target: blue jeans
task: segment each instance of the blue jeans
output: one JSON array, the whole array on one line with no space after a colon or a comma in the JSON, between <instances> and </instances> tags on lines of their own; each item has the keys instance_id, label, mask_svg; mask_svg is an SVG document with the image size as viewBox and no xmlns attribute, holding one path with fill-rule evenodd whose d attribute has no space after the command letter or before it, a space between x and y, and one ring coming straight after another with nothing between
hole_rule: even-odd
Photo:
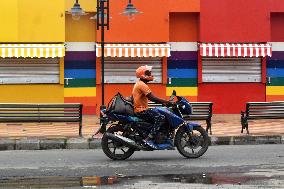
<instances>
[{"instance_id":1,"label":"blue jeans","mask_svg":"<svg viewBox=\"0 0 284 189\"><path fill-rule=\"evenodd\" d=\"M157 131L166 123L166 117L155 109L156 108L151 108L146 110L145 110L141 112L136 113L136 116L141 119L149 123L152 123L153 125L152 130L151 128L150 135L151 137L155 136Z\"/></svg>"}]
</instances>

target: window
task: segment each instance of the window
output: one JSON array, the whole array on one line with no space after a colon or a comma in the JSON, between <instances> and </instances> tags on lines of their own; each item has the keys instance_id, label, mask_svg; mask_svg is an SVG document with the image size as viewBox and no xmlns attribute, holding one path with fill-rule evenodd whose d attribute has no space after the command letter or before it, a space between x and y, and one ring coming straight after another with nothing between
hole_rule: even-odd
<instances>
[{"instance_id":1,"label":"window","mask_svg":"<svg viewBox=\"0 0 284 189\"><path fill-rule=\"evenodd\" d=\"M218 57L203 57L202 60L202 81L205 82L261 82L261 58L254 58L232 57L226 57L222 58Z\"/></svg>"},{"instance_id":2,"label":"window","mask_svg":"<svg viewBox=\"0 0 284 189\"><path fill-rule=\"evenodd\" d=\"M0 84L17 84L38 83L59 83L59 58L0 58Z\"/></svg>"},{"instance_id":3,"label":"window","mask_svg":"<svg viewBox=\"0 0 284 189\"><path fill-rule=\"evenodd\" d=\"M105 83L135 83L137 80L135 73L136 69L140 66L145 65L153 66L152 75L154 75L155 79L154 79L153 83L162 83L162 58L121 58L115 57L117 58L106 58L105 61Z\"/></svg>"}]
</instances>

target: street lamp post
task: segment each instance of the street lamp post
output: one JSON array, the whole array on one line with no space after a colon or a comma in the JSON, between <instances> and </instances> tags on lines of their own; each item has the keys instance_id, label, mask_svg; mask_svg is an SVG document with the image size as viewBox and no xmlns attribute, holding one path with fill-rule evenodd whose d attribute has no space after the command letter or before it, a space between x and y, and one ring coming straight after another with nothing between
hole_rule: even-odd
<instances>
[{"instance_id":1,"label":"street lamp post","mask_svg":"<svg viewBox=\"0 0 284 189\"><path fill-rule=\"evenodd\" d=\"M108 31L109 29L109 0L97 0L97 29L98 31L101 27L101 69L102 95L102 105L104 105L104 88L105 90L104 83L104 61L105 63L104 50L105 43L104 36L105 28L106 26ZM105 19L105 13L106 15L106 22Z\"/></svg>"},{"instance_id":2,"label":"street lamp post","mask_svg":"<svg viewBox=\"0 0 284 189\"><path fill-rule=\"evenodd\" d=\"M96 27L97 30L101 29L101 72L102 92L102 106L104 106L104 96L105 90L104 83L104 67L105 59L104 55L105 41L105 35L104 37L105 30L105 26L109 31L109 23L110 19L109 12L110 14L109 4L109 0L97 0L97 14L96 18L97 22ZM124 10L121 14L129 17L129 20L133 20L135 15L138 14L142 13L137 10L133 5L131 0L128 0L128 4ZM72 18L78 20L81 16L86 14L80 7L78 0L76 0L76 1L72 9L68 12L72 14Z\"/></svg>"}]
</instances>

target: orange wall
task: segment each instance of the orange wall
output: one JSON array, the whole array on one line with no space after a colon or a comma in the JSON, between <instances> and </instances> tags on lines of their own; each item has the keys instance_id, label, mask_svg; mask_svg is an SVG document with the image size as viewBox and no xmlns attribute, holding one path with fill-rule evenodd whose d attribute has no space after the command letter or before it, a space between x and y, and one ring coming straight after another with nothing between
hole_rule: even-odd
<instances>
[{"instance_id":1,"label":"orange wall","mask_svg":"<svg viewBox=\"0 0 284 189\"><path fill-rule=\"evenodd\" d=\"M200 12L200 0L168 0L169 12Z\"/></svg>"},{"instance_id":2,"label":"orange wall","mask_svg":"<svg viewBox=\"0 0 284 189\"><path fill-rule=\"evenodd\" d=\"M105 41L108 42L169 42L169 12L199 12L200 9L199 4L200 0L155 0L151 1L147 0L134 0L132 1L137 10L144 12L141 14L137 15L133 21L129 21L127 17L120 14L126 6L126 1L116 1L115 6L110 3L110 12L111 16L110 23L110 30L105 32ZM101 37L100 34L100 30L97 33L97 41L100 41Z\"/></svg>"},{"instance_id":3,"label":"orange wall","mask_svg":"<svg viewBox=\"0 0 284 189\"><path fill-rule=\"evenodd\" d=\"M132 87L133 89L134 84L105 84L105 104L106 106L113 96L119 92L124 96L130 96L132 92ZM166 98L166 86L162 84L149 84L150 89L152 90L153 94L161 98ZM97 107L96 109L98 113L99 109L99 108L101 104L101 99L102 93L101 88L101 84L99 85L97 85Z\"/></svg>"},{"instance_id":4,"label":"orange wall","mask_svg":"<svg viewBox=\"0 0 284 189\"><path fill-rule=\"evenodd\" d=\"M170 26L169 28L170 34L169 38L170 42L194 42L198 41L199 25L199 13L170 13Z\"/></svg>"}]
</instances>

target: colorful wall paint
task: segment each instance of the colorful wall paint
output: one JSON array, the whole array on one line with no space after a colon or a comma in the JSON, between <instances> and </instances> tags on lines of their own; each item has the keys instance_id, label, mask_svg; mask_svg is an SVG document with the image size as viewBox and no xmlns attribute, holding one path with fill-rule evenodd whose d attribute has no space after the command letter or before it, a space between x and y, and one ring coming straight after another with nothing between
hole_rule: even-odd
<instances>
[{"instance_id":1,"label":"colorful wall paint","mask_svg":"<svg viewBox=\"0 0 284 189\"><path fill-rule=\"evenodd\" d=\"M168 66L167 64L168 70L168 82L166 90L166 96L170 96L173 90L177 90L176 91L178 95L187 97L191 101L197 101L198 90L197 89L197 51L197 42L171 42L172 51L171 52L171 56L168 60Z\"/></svg>"},{"instance_id":2,"label":"colorful wall paint","mask_svg":"<svg viewBox=\"0 0 284 189\"><path fill-rule=\"evenodd\" d=\"M273 52L272 57L268 58L267 61L267 78L266 97L266 101L284 101L284 42L273 42L272 44L272 48Z\"/></svg>"},{"instance_id":3,"label":"colorful wall paint","mask_svg":"<svg viewBox=\"0 0 284 189\"><path fill-rule=\"evenodd\" d=\"M125 2L121 1L116 2L115 6L111 6L110 9L111 15L110 30L105 32L105 41L112 43L152 43L169 42L171 37L176 39L171 40L174 42L178 39L182 41L188 41L193 38L195 42L197 41L196 37L191 37L197 35L195 24L198 21L194 20L191 24L192 19L196 19L196 15L193 16L189 15L190 20L183 19L183 16L177 16L178 18L169 17L170 11L173 14L177 13L184 14L181 12L199 12L199 0L176 0L173 4L173 1L157 0L154 1L142 0L133 2L138 10L142 11L144 13L136 16L135 20L129 21L127 17L121 16L121 12L126 6ZM174 88L179 94L188 96L192 100L196 101L197 91L197 87L187 82L194 82L194 78L187 77L187 67L180 71L186 75L181 78L176 78L176 72L175 74L176 67L172 65L171 61L163 63L163 84L149 84L154 94L162 98L166 98L166 94L168 97ZM120 92L125 96L131 95L133 84L105 84L105 104L107 104L112 97L118 92ZM170 21L174 19L175 20L187 21L189 27L187 31L191 31L186 35L186 39L177 35L170 37L170 33L174 34L174 29L170 32L169 28L179 28L183 27L180 21L171 22L172 26L170 26ZM100 63L97 61L97 107L99 107L101 103L101 83L99 79L100 77ZM185 53L189 53L190 60L187 55L181 57L181 61L184 61L180 65L181 68L185 64L196 61L196 54L192 56L190 50L189 51L185 49ZM167 86L167 72L173 77L173 83ZM99 42L101 38L99 30L97 33L97 41ZM166 69L170 64L172 69ZM191 74L195 74L193 69ZM175 58L180 59L179 55ZM195 51L196 53L196 42L195 44ZM179 31L179 35L183 33ZM147 27L147 32L144 31ZM179 51L177 49L172 51ZM189 62L185 63L188 59Z\"/></svg>"},{"instance_id":4,"label":"colorful wall paint","mask_svg":"<svg viewBox=\"0 0 284 189\"><path fill-rule=\"evenodd\" d=\"M65 20L65 5L64 0L51 0L47 1L29 0L6 0L1 2L1 10L0 15L1 23L0 30L1 28L0 42L13 42L18 43L25 42L29 43L34 42L34 43L39 42L43 43L46 42L65 42L65 28L64 24Z\"/></svg>"},{"instance_id":5,"label":"colorful wall paint","mask_svg":"<svg viewBox=\"0 0 284 189\"><path fill-rule=\"evenodd\" d=\"M96 110L96 68L95 38L95 34L96 30L94 21L89 18L94 15L89 14L89 15L84 16L78 21L73 21L70 15L66 15L66 28L69 28L66 31L66 43L67 49L65 58L64 71L65 82L64 89L64 102L68 103L82 103L84 107L82 112L85 114L94 114ZM84 27L85 29L81 29Z\"/></svg>"},{"instance_id":6,"label":"colorful wall paint","mask_svg":"<svg viewBox=\"0 0 284 189\"><path fill-rule=\"evenodd\" d=\"M1 32L0 37L0 43L64 43L65 39L65 6L64 0L51 0L47 1L29 0L6 0L1 2L1 10L0 14L1 24L0 28ZM60 84L54 84L1 84L0 87L1 91L0 98L1 103L62 103L64 100L64 87L62 79L64 66L61 63L63 59L61 59L60 66Z\"/></svg>"},{"instance_id":7,"label":"colorful wall paint","mask_svg":"<svg viewBox=\"0 0 284 189\"><path fill-rule=\"evenodd\" d=\"M199 13L183 13L175 12L170 14L170 22L169 29L170 31L171 57L168 58L167 70L167 74L168 80L166 91L166 95L170 96L173 90L176 90L178 95L184 96L191 101L197 101L198 92L197 83L197 68L198 60L197 45L199 29Z\"/></svg>"},{"instance_id":8,"label":"colorful wall paint","mask_svg":"<svg viewBox=\"0 0 284 189\"><path fill-rule=\"evenodd\" d=\"M104 93L104 101L105 105L108 105L109 101L113 98L113 96L119 92L120 93L124 96L131 96L134 84L135 83L120 84L122 83L116 84L111 84L105 83L104 88L105 92ZM96 112L98 115L99 111L99 107L101 106L102 102L102 95L101 74L101 59L97 57L96 71L97 75L96 84L97 92L96 90L97 100L97 108ZM163 83L155 84L149 83L149 86L154 95L155 95L161 98L166 98L166 77L163 77L162 82ZM162 63L163 71L164 72L168 71L167 70L167 63L165 58ZM165 73L162 74L166 75Z\"/></svg>"},{"instance_id":9,"label":"colorful wall paint","mask_svg":"<svg viewBox=\"0 0 284 189\"><path fill-rule=\"evenodd\" d=\"M272 23L278 27L274 29L272 28L271 29L269 20L271 12L276 11L284 12L284 2L279 0L277 6L274 1L240 0L239 1L231 0L217 0L213 1L209 0L201 1L200 9L201 13L200 20L200 42L217 42L221 43L234 42L239 43L254 42L258 43L263 42L270 42L272 39L271 32L275 36L283 36L283 31L279 32L279 27L283 28L283 25L279 19L272 19ZM268 86L264 83L199 83L198 88L198 101L211 101L214 103L213 108L213 113L238 113L245 108L245 103L249 101L260 101L271 100L271 95L282 94L278 88ZM274 44L273 47L272 59L268 58L267 61L267 71L268 77L273 75L273 71L271 62L277 59ZM281 71L278 69L276 74L280 74Z\"/></svg>"},{"instance_id":10,"label":"colorful wall paint","mask_svg":"<svg viewBox=\"0 0 284 189\"><path fill-rule=\"evenodd\" d=\"M271 99L282 99L282 83L277 82L282 76L281 65L277 63L277 74L273 66L275 61L282 62L282 50L277 50L273 46L273 57L267 59L267 76L272 79L270 84L260 83L217 83L211 84L198 82L198 75L202 65L198 56L197 42L237 42L241 43L252 42L268 42L272 41L279 42L283 42L282 20L283 20L279 12L284 12L284 3L280 0L271 1L247 0L241 0L237 1L233 0L206 0L202 1L196 0L180 0L172 1L158 0L152 1L143 0L133 2L138 10L143 11L143 14L136 16L135 20L131 21L119 14L125 7L125 2L121 1L117 2L111 6L111 15L110 30L106 32L105 41L111 43L149 43L168 42L172 44L171 57L168 58L166 67L167 85L154 86L155 93L164 96L169 96L174 88L179 95L185 96L192 101L210 101L214 102L214 113L239 113L247 101L263 101ZM90 27L86 27L88 20L83 20L76 30L72 30L71 26L66 33L69 42L87 42L100 41L100 31L97 32L96 40L87 37L92 33ZM79 82L80 73L74 70L66 65L70 58L66 57L67 59L65 66L68 67L65 72L66 77L72 76L78 80L78 84L72 83L69 87L65 85L65 99L72 99L76 93L77 97L82 101L92 92L77 92L73 90L82 90L85 86L80 86L82 82ZM106 104L114 94L119 91L125 96L131 95L132 84L105 84L105 91L106 98L105 101ZM96 83L96 103L98 108L101 101L101 83L97 78ZM85 75L92 75L95 68L95 77L100 79L100 67L98 61L97 64L89 73L84 72ZM91 32L83 35L82 26L89 29L84 32ZM74 52L72 49L68 55L67 56L71 56ZM270 25L277 25L277 28L273 27ZM274 5L276 1L279 5ZM77 35L77 31L82 34ZM89 39L81 39L86 37ZM280 94L280 98L276 97Z\"/></svg>"},{"instance_id":11,"label":"colorful wall paint","mask_svg":"<svg viewBox=\"0 0 284 189\"><path fill-rule=\"evenodd\" d=\"M95 113L96 97L96 66L95 62L96 60L95 51L67 51L65 59L65 75L64 96L65 102L72 102L83 103L84 107L84 113ZM66 43L69 44L71 43Z\"/></svg>"},{"instance_id":12,"label":"colorful wall paint","mask_svg":"<svg viewBox=\"0 0 284 189\"><path fill-rule=\"evenodd\" d=\"M268 57L267 60L267 79L266 96L266 100L269 101L284 101L284 34L283 36L284 31L284 27L283 23L284 19L284 13L271 13L270 18L271 32L272 50L272 57Z\"/></svg>"},{"instance_id":13,"label":"colorful wall paint","mask_svg":"<svg viewBox=\"0 0 284 189\"><path fill-rule=\"evenodd\" d=\"M271 40L273 41L272 46L272 57L267 58L267 76L266 99L268 101L284 101L284 23L283 25L284 17L284 13L272 13L270 17L271 25Z\"/></svg>"},{"instance_id":14,"label":"colorful wall paint","mask_svg":"<svg viewBox=\"0 0 284 189\"><path fill-rule=\"evenodd\" d=\"M63 97L64 93L63 85L55 84L28 84L10 85L6 84L8 85L0 85L0 91L1 89L0 98L0 103L63 103L64 101Z\"/></svg>"}]
</instances>

